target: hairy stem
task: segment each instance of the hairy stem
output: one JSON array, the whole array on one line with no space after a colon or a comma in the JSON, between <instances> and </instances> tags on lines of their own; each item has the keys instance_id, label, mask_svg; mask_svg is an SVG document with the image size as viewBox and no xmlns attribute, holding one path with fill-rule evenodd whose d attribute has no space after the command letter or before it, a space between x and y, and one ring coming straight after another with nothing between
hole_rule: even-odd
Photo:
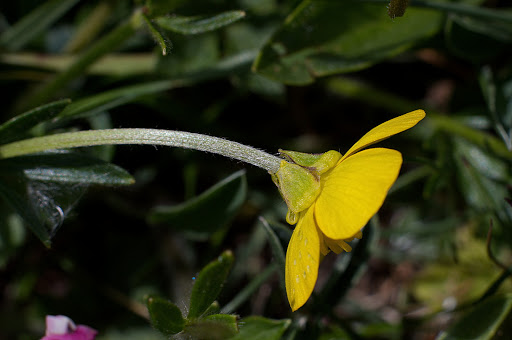
<instances>
[{"instance_id":1,"label":"hairy stem","mask_svg":"<svg viewBox=\"0 0 512 340\"><path fill-rule=\"evenodd\" d=\"M6 144L0 146L0 158L7 158L50 150L99 145L121 145L125 144L158 145L186 148L209 152L236 159L262 168L274 174L279 168L281 159L258 149L221 138L188 132L154 129L136 129L116 129L92 130L64 133L33 138Z\"/></svg>"}]
</instances>

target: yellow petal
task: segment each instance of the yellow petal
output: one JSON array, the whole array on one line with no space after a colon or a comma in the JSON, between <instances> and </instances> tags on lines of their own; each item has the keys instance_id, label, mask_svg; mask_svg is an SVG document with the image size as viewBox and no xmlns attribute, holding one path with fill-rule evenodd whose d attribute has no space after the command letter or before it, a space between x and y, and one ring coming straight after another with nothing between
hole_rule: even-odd
<instances>
[{"instance_id":1,"label":"yellow petal","mask_svg":"<svg viewBox=\"0 0 512 340\"><path fill-rule=\"evenodd\" d=\"M416 110L387 121L379 125L368 132L345 153L342 158L341 161L360 150L370 145L378 142L411 128L426 116L424 110Z\"/></svg>"},{"instance_id":2,"label":"yellow petal","mask_svg":"<svg viewBox=\"0 0 512 340\"><path fill-rule=\"evenodd\" d=\"M313 290L317 280L318 270L320 259L320 243L319 232L315 224L313 213L313 209L310 208L300 216L299 221L293 233L289 243L286 255L286 259L285 282L288 299L293 312L305 304Z\"/></svg>"},{"instance_id":3,"label":"yellow petal","mask_svg":"<svg viewBox=\"0 0 512 340\"><path fill-rule=\"evenodd\" d=\"M337 240L354 237L382 205L388 191L397 178L402 162L401 154L395 150L380 148L373 148L359 152L343 161L326 176L319 196L315 204L315 216L319 228L327 237Z\"/></svg>"}]
</instances>

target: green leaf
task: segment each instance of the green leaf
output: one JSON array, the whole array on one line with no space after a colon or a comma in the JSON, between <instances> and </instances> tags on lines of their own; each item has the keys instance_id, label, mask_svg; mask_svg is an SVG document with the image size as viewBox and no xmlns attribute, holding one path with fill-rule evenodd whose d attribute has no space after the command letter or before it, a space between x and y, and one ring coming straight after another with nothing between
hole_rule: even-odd
<instances>
[{"instance_id":1,"label":"green leaf","mask_svg":"<svg viewBox=\"0 0 512 340\"><path fill-rule=\"evenodd\" d=\"M48 249L51 245L51 229L47 228L44 220L40 216L34 208L31 202L23 191L19 190L20 186L19 183L12 182L10 177L8 181L5 181L5 178L0 177L0 195L7 204L9 206L22 218L24 222Z\"/></svg>"},{"instance_id":2,"label":"green leaf","mask_svg":"<svg viewBox=\"0 0 512 340\"><path fill-rule=\"evenodd\" d=\"M95 340L142 340L140 339L149 340L168 340L168 337L165 336L149 326L145 327L136 327L132 326L128 328L123 328L122 330L116 329L109 329L106 331L101 333Z\"/></svg>"},{"instance_id":3,"label":"green leaf","mask_svg":"<svg viewBox=\"0 0 512 340\"><path fill-rule=\"evenodd\" d=\"M152 21L145 15L142 16L147 28L156 42L160 47L162 52L162 55L166 55L170 52L172 48L172 44L170 40L166 37L159 26Z\"/></svg>"},{"instance_id":4,"label":"green leaf","mask_svg":"<svg viewBox=\"0 0 512 340\"><path fill-rule=\"evenodd\" d=\"M451 15L446 24L445 31L446 42L451 51L458 56L479 63L491 60L501 53L505 51L509 42L512 41L512 24L498 21L494 22L483 19L477 19L467 16L463 16Z\"/></svg>"},{"instance_id":5,"label":"green leaf","mask_svg":"<svg viewBox=\"0 0 512 340\"><path fill-rule=\"evenodd\" d=\"M504 199L507 195L507 189L502 183L510 182L509 174L507 166L505 162L485 152L476 146L469 143L457 137L454 141L454 148L453 153L458 170L457 177L460 189L465 199L469 205L481 212L487 212L492 211L506 221L507 215L506 203Z\"/></svg>"},{"instance_id":6,"label":"green leaf","mask_svg":"<svg viewBox=\"0 0 512 340\"><path fill-rule=\"evenodd\" d=\"M200 271L196 279L191 293L189 314L188 312L188 318L198 318L206 311L218 296L228 275L234 260L234 257L231 251L225 251L220 255L218 259L210 263Z\"/></svg>"},{"instance_id":7,"label":"green leaf","mask_svg":"<svg viewBox=\"0 0 512 340\"><path fill-rule=\"evenodd\" d=\"M238 318L236 315L220 314L214 314L206 317L194 320L188 323L183 333L195 339L199 339L222 340L227 339L238 333Z\"/></svg>"},{"instance_id":8,"label":"green leaf","mask_svg":"<svg viewBox=\"0 0 512 340\"><path fill-rule=\"evenodd\" d=\"M212 16L195 16L191 17L177 16L161 17L156 19L156 22L163 28L174 32L188 35L209 32L228 25L245 17L245 11L234 10L233 11L229 11Z\"/></svg>"},{"instance_id":9,"label":"green leaf","mask_svg":"<svg viewBox=\"0 0 512 340\"><path fill-rule=\"evenodd\" d=\"M47 1L32 11L16 23L15 25L4 31L0 38L0 46L1 46L8 50L18 50L25 46L30 41L46 31L49 26L50 26L68 11L72 7L80 1L77 0L50 0L52 1Z\"/></svg>"},{"instance_id":10,"label":"green leaf","mask_svg":"<svg viewBox=\"0 0 512 340\"><path fill-rule=\"evenodd\" d=\"M214 65L197 69L193 69L191 72L179 73L180 78L169 80L149 82L138 85L128 86L108 91L95 95L81 99L75 101L65 108L58 117L61 118L73 118L93 115L133 101L143 96L157 93L172 89L191 85L201 81L222 78L232 74L242 69L249 68L250 64L254 58L254 54L245 52L240 54L234 55L223 59ZM163 60L168 60L171 58L166 58ZM164 72L164 69L158 72Z\"/></svg>"},{"instance_id":11,"label":"green leaf","mask_svg":"<svg viewBox=\"0 0 512 340\"><path fill-rule=\"evenodd\" d=\"M49 247L51 243L51 239L60 227L66 217L90 184L113 185L125 185L133 183L133 178L124 169L100 160L76 153L63 152L24 156L10 159L0 160L0 195L10 207L22 217L25 223L44 244Z\"/></svg>"},{"instance_id":12,"label":"green leaf","mask_svg":"<svg viewBox=\"0 0 512 340\"><path fill-rule=\"evenodd\" d=\"M184 329L185 321L179 308L173 303L167 300L157 297L150 297L147 301L147 306L153 327L165 335L170 336L179 333Z\"/></svg>"},{"instance_id":13,"label":"green leaf","mask_svg":"<svg viewBox=\"0 0 512 340\"><path fill-rule=\"evenodd\" d=\"M240 332L229 340L257 340L261 339L270 340L277 340L281 339L282 335L291 324L291 320L287 319L281 320L273 320L258 316L252 316L244 318L240 322Z\"/></svg>"},{"instance_id":14,"label":"green leaf","mask_svg":"<svg viewBox=\"0 0 512 340\"><path fill-rule=\"evenodd\" d=\"M303 0L288 17L280 28L263 48L252 66L255 71L267 77L287 84L302 85L313 82L315 78L337 73L354 71L365 68L377 62L395 55L409 48L415 43L436 33L440 27L442 15L433 11L415 8L409 8L405 17L394 21L390 20L381 4L364 3L357 1L319 1Z\"/></svg>"},{"instance_id":15,"label":"green leaf","mask_svg":"<svg viewBox=\"0 0 512 340\"><path fill-rule=\"evenodd\" d=\"M89 185L93 184L117 186L122 185L129 185L134 183L133 177L125 170L117 166L98 159L93 158L83 154L68 152L60 152L56 153L50 153L22 156L11 159L0 160L0 173L16 175L22 176L29 180L70 184L82 184Z\"/></svg>"},{"instance_id":16,"label":"green leaf","mask_svg":"<svg viewBox=\"0 0 512 340\"><path fill-rule=\"evenodd\" d=\"M278 237L270 225L267 220L260 216L260 220L267 234L270 246L271 246L273 256L279 268L280 279L284 289L285 279L285 252L280 241Z\"/></svg>"},{"instance_id":17,"label":"green leaf","mask_svg":"<svg viewBox=\"0 0 512 340\"><path fill-rule=\"evenodd\" d=\"M134 34L139 27L141 20L139 12L135 12L133 17L118 25L108 33L99 39L75 59L71 65L62 72L57 74L32 92L31 92L18 104L22 107L26 106L30 107L47 101L59 91L66 87L69 82L78 77L82 76L87 69L103 56L111 52Z\"/></svg>"},{"instance_id":18,"label":"green leaf","mask_svg":"<svg viewBox=\"0 0 512 340\"><path fill-rule=\"evenodd\" d=\"M145 0L145 6L148 10L150 15L153 17L167 14L174 11L188 1L186 0Z\"/></svg>"},{"instance_id":19,"label":"green leaf","mask_svg":"<svg viewBox=\"0 0 512 340\"><path fill-rule=\"evenodd\" d=\"M180 230L188 233L189 235L199 237L205 237L222 228L235 216L242 205L245 201L247 193L247 185L245 175L245 171L239 171L216 184L212 187L198 196L180 205L174 206L164 206L153 209L149 215L149 221L152 223L163 223L171 225L175 229Z\"/></svg>"},{"instance_id":20,"label":"green leaf","mask_svg":"<svg viewBox=\"0 0 512 340\"><path fill-rule=\"evenodd\" d=\"M181 47L175 50L172 57L160 57L156 67L157 71L164 76L172 78L179 77L187 74L191 74L213 67L218 63L221 56L219 38L214 32L193 37L187 36L180 36L175 38L175 43ZM202 53L196 53L199 49Z\"/></svg>"},{"instance_id":21,"label":"green leaf","mask_svg":"<svg viewBox=\"0 0 512 340\"><path fill-rule=\"evenodd\" d=\"M254 277L251 282L246 285L234 298L221 309L221 313L229 313L233 312L238 308L254 294L269 278L273 276L276 269L279 269L275 262L268 266L260 273Z\"/></svg>"},{"instance_id":22,"label":"green leaf","mask_svg":"<svg viewBox=\"0 0 512 340\"><path fill-rule=\"evenodd\" d=\"M66 118L87 116L106 111L112 108L120 106L136 99L141 96L160 92L177 87L184 83L180 81L156 81L138 85L128 86L108 91L75 101L64 109L59 116L59 118Z\"/></svg>"},{"instance_id":23,"label":"green leaf","mask_svg":"<svg viewBox=\"0 0 512 340\"><path fill-rule=\"evenodd\" d=\"M71 99L64 99L40 106L36 108L16 116L1 125L0 126L0 144L3 144L21 139L24 137L29 130L38 124L49 120L57 116L67 105L71 103Z\"/></svg>"},{"instance_id":24,"label":"green leaf","mask_svg":"<svg viewBox=\"0 0 512 340\"><path fill-rule=\"evenodd\" d=\"M476 339L480 340L493 339L500 326L512 309L512 296L508 295L506 296L498 296L490 298L477 305L464 315L449 329L438 337L438 340L448 340L463 339L467 340Z\"/></svg>"}]
</instances>

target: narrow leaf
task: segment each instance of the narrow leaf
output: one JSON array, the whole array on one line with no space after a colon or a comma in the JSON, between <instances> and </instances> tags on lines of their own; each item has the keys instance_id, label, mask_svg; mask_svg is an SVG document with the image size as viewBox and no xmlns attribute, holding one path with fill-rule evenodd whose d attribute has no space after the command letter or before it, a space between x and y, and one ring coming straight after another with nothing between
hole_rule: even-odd
<instances>
[{"instance_id":1,"label":"narrow leaf","mask_svg":"<svg viewBox=\"0 0 512 340\"><path fill-rule=\"evenodd\" d=\"M248 284L228 303L221 309L221 313L231 313L235 311L257 291L259 287L265 283L274 273L278 267L275 262L269 266L265 270L260 273Z\"/></svg>"},{"instance_id":2,"label":"narrow leaf","mask_svg":"<svg viewBox=\"0 0 512 340\"><path fill-rule=\"evenodd\" d=\"M20 20L13 26L6 30L0 37L0 45L6 49L11 50L19 50L34 38L43 33L56 21L78 2L78 0L52 0L50 1L45 1L43 4L36 8Z\"/></svg>"},{"instance_id":3,"label":"narrow leaf","mask_svg":"<svg viewBox=\"0 0 512 340\"><path fill-rule=\"evenodd\" d=\"M211 16L200 16L186 17L182 16L162 17L156 19L156 21L162 28L183 34L199 34L215 30L228 25L245 17L245 11L234 10Z\"/></svg>"},{"instance_id":4,"label":"narrow leaf","mask_svg":"<svg viewBox=\"0 0 512 340\"><path fill-rule=\"evenodd\" d=\"M247 185L245 175L245 171L239 171L218 183L197 197L177 206L164 206L153 209L149 216L150 223L164 223L170 225L175 229L184 231L193 236L200 237L206 236L224 227L235 216L242 205L245 201L247 193Z\"/></svg>"},{"instance_id":5,"label":"narrow leaf","mask_svg":"<svg viewBox=\"0 0 512 340\"><path fill-rule=\"evenodd\" d=\"M40 106L36 108L16 116L1 125L0 126L0 144L3 144L17 140L22 139L30 129L38 124L49 120L57 116L67 105L71 103L71 99L64 99Z\"/></svg>"},{"instance_id":6,"label":"narrow leaf","mask_svg":"<svg viewBox=\"0 0 512 340\"><path fill-rule=\"evenodd\" d=\"M268 238L272 251L275 260L278 265L279 269L280 279L284 289L285 279L284 275L285 271L285 252L280 241L278 237L270 225L264 217L260 217L260 222L262 223L263 227L267 233Z\"/></svg>"},{"instance_id":7,"label":"narrow leaf","mask_svg":"<svg viewBox=\"0 0 512 340\"><path fill-rule=\"evenodd\" d=\"M188 313L188 318L197 318L201 316L215 300L220 292L232 266L234 259L234 257L231 251L226 251L221 254L217 260L210 263L200 271L196 279L191 293L189 315Z\"/></svg>"},{"instance_id":8,"label":"narrow leaf","mask_svg":"<svg viewBox=\"0 0 512 340\"><path fill-rule=\"evenodd\" d=\"M490 298L475 307L463 316L449 329L438 337L438 340L447 340L464 339L469 340L476 339L480 340L493 339L500 326L509 314L512 309L512 296L509 295L505 296L498 296Z\"/></svg>"},{"instance_id":9,"label":"narrow leaf","mask_svg":"<svg viewBox=\"0 0 512 340\"><path fill-rule=\"evenodd\" d=\"M173 303L167 300L157 297L150 297L147 301L147 305L152 325L156 329L165 335L170 336L178 333L182 331L185 325L185 320L182 315L180 309Z\"/></svg>"},{"instance_id":10,"label":"narrow leaf","mask_svg":"<svg viewBox=\"0 0 512 340\"><path fill-rule=\"evenodd\" d=\"M75 101L63 110L59 116L59 118L83 117L106 111L112 108L120 106L136 99L141 96L161 92L182 85L184 82L176 81L156 81L138 85L128 86L108 91L81 99Z\"/></svg>"},{"instance_id":11,"label":"narrow leaf","mask_svg":"<svg viewBox=\"0 0 512 340\"><path fill-rule=\"evenodd\" d=\"M31 155L2 160L0 162L0 172L5 173L15 173L30 180L74 184L83 184L88 185L92 184L117 186L120 185L129 185L134 183L133 177L125 170L113 164L82 154L70 152L60 152L56 153L51 153Z\"/></svg>"}]
</instances>

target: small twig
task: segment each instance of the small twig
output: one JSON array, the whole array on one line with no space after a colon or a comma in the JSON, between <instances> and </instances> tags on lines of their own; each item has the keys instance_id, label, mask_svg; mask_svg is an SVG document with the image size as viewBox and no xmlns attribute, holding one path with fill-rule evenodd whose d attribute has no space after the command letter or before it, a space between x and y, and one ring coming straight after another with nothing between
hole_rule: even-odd
<instances>
[{"instance_id":1,"label":"small twig","mask_svg":"<svg viewBox=\"0 0 512 340\"><path fill-rule=\"evenodd\" d=\"M505 271L509 271L509 267L500 262L497 258L493 253L491 248L492 234L493 225L493 221L491 218L488 232L487 237L486 245L487 251L487 253L490 259L498 266Z\"/></svg>"}]
</instances>

